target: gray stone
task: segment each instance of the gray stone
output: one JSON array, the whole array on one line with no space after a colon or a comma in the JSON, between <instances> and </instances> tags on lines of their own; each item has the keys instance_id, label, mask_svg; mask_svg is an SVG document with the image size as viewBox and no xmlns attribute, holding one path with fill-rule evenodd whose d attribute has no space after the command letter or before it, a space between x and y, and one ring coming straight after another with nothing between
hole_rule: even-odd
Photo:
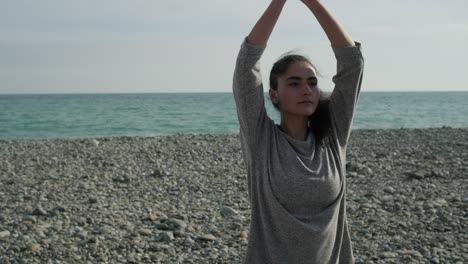
<instances>
[{"instance_id":1,"label":"gray stone","mask_svg":"<svg viewBox=\"0 0 468 264\"><path fill-rule=\"evenodd\" d=\"M167 220L166 219L165 224L167 224L169 229L176 231L179 231L184 230L187 226L187 224L183 221L178 219L172 218L171 218Z\"/></svg>"},{"instance_id":2,"label":"gray stone","mask_svg":"<svg viewBox=\"0 0 468 264\"><path fill-rule=\"evenodd\" d=\"M228 206L223 206L220 208L220 212L223 217L229 217L237 214L237 211L232 208Z\"/></svg>"},{"instance_id":3,"label":"gray stone","mask_svg":"<svg viewBox=\"0 0 468 264\"><path fill-rule=\"evenodd\" d=\"M195 244L195 241L189 237L184 240L184 244L187 246L191 246L191 245Z\"/></svg>"},{"instance_id":4,"label":"gray stone","mask_svg":"<svg viewBox=\"0 0 468 264\"><path fill-rule=\"evenodd\" d=\"M35 253L41 250L42 249L40 244L36 243L33 243L29 245L28 250L31 252Z\"/></svg>"},{"instance_id":5,"label":"gray stone","mask_svg":"<svg viewBox=\"0 0 468 264\"><path fill-rule=\"evenodd\" d=\"M414 179L421 180L425 178L424 174L420 172L414 172L410 171L405 173L410 179Z\"/></svg>"},{"instance_id":6,"label":"gray stone","mask_svg":"<svg viewBox=\"0 0 468 264\"><path fill-rule=\"evenodd\" d=\"M173 240L174 240L174 236L173 232L169 231L165 232L162 232L160 235L160 241L165 242L169 242Z\"/></svg>"},{"instance_id":7,"label":"gray stone","mask_svg":"<svg viewBox=\"0 0 468 264\"><path fill-rule=\"evenodd\" d=\"M388 186L384 188L384 192L391 194L394 194L395 192L394 188L390 186Z\"/></svg>"},{"instance_id":8,"label":"gray stone","mask_svg":"<svg viewBox=\"0 0 468 264\"><path fill-rule=\"evenodd\" d=\"M137 233L144 236L150 236L152 233L153 232L149 229L142 228L138 230Z\"/></svg>"},{"instance_id":9,"label":"gray stone","mask_svg":"<svg viewBox=\"0 0 468 264\"><path fill-rule=\"evenodd\" d=\"M371 170L369 167L365 166L361 168L360 168L358 172L360 174L368 176L373 174L372 168Z\"/></svg>"},{"instance_id":10,"label":"gray stone","mask_svg":"<svg viewBox=\"0 0 468 264\"><path fill-rule=\"evenodd\" d=\"M3 231L1 231L0 234L0 240L4 240L8 239L9 235L10 237L10 232L7 230Z\"/></svg>"},{"instance_id":11,"label":"gray stone","mask_svg":"<svg viewBox=\"0 0 468 264\"><path fill-rule=\"evenodd\" d=\"M39 207L36 207L32 212L31 214L33 215L40 216L46 216L47 214L47 210L46 212L43 208Z\"/></svg>"},{"instance_id":12,"label":"gray stone","mask_svg":"<svg viewBox=\"0 0 468 264\"><path fill-rule=\"evenodd\" d=\"M93 197L89 197L89 200L88 200L90 204L94 204L98 202L98 199L97 198L92 196Z\"/></svg>"},{"instance_id":13,"label":"gray stone","mask_svg":"<svg viewBox=\"0 0 468 264\"><path fill-rule=\"evenodd\" d=\"M403 250L399 251L399 254L404 255L408 255L419 258L421 258L424 256L421 253L415 250Z\"/></svg>"},{"instance_id":14,"label":"gray stone","mask_svg":"<svg viewBox=\"0 0 468 264\"><path fill-rule=\"evenodd\" d=\"M465 203L468 203L468 194L462 194L461 197L461 201Z\"/></svg>"},{"instance_id":15,"label":"gray stone","mask_svg":"<svg viewBox=\"0 0 468 264\"><path fill-rule=\"evenodd\" d=\"M217 240L217 238L211 234L204 234L202 235L197 237L197 239L207 241L213 241Z\"/></svg>"},{"instance_id":16,"label":"gray stone","mask_svg":"<svg viewBox=\"0 0 468 264\"><path fill-rule=\"evenodd\" d=\"M82 239L86 239L88 235L88 232L86 230L82 230L78 232L77 231L76 236Z\"/></svg>"},{"instance_id":17,"label":"gray stone","mask_svg":"<svg viewBox=\"0 0 468 264\"><path fill-rule=\"evenodd\" d=\"M394 258L398 257L398 253L390 252L381 252L379 255L380 258Z\"/></svg>"}]
</instances>

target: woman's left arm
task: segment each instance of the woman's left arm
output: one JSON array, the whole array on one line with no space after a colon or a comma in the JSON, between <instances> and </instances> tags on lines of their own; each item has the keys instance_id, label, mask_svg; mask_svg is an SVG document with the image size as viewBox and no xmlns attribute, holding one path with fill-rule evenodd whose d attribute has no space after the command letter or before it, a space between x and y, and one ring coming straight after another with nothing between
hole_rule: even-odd
<instances>
[{"instance_id":1,"label":"woman's left arm","mask_svg":"<svg viewBox=\"0 0 468 264\"><path fill-rule=\"evenodd\" d=\"M351 130L353 119L359 96L362 81L364 61L361 52L360 43L354 41L337 21L322 4L319 0L301 0L312 12L325 32L331 43L337 62L337 72L333 79L335 86L330 97L330 105L329 105L331 121L340 146L344 149L346 148Z\"/></svg>"},{"instance_id":2,"label":"woman's left arm","mask_svg":"<svg viewBox=\"0 0 468 264\"><path fill-rule=\"evenodd\" d=\"M330 13L325 7L319 0L301 0L310 10L314 15L323 29L331 43L335 47L346 47L355 46L354 42L348 34L338 22Z\"/></svg>"}]
</instances>

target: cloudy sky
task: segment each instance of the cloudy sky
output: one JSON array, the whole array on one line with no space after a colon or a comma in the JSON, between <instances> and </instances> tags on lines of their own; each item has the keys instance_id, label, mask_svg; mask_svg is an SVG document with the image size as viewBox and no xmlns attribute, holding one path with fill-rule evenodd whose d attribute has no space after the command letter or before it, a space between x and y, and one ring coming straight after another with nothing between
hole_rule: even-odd
<instances>
[{"instance_id":1,"label":"cloudy sky","mask_svg":"<svg viewBox=\"0 0 468 264\"><path fill-rule=\"evenodd\" d=\"M230 92L235 58L243 40L271 0L81 0L77 1L57 0L0 0L0 94L25 93L137 93L160 92ZM441 0L356 0L350 1L322 0L355 40L362 43L366 62L363 91L410 91L449 90L468 91L468 86L465 77L468 71L468 0ZM335 71L335 61L328 40L313 16L299 0L288 0L262 59L263 74L266 86L270 66L282 53L294 49L309 56L318 67L324 77L319 81L322 88L329 91L333 88L331 79Z\"/></svg>"}]
</instances>

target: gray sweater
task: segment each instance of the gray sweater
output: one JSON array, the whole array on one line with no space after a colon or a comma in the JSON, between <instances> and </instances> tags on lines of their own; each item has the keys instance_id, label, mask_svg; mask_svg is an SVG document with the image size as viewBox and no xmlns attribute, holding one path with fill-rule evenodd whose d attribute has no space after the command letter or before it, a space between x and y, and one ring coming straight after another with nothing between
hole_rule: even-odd
<instances>
[{"instance_id":1,"label":"gray sweater","mask_svg":"<svg viewBox=\"0 0 468 264\"><path fill-rule=\"evenodd\" d=\"M337 73L333 78L335 86L330 98L330 111L332 127L329 134L322 144L316 144L313 132L309 132L305 141L296 140L280 130L268 116L265 109L263 88L259 60L267 45L251 45L244 39L237 59L233 83L233 89L240 126L240 135L244 161L246 165L251 213L251 222L245 263L320 263L354 263L350 237L347 224L345 195L346 187L345 169L346 159L346 151L354 113L360 89L363 71L363 59L360 49L360 44L356 42L356 46L342 48L332 47L337 60Z\"/></svg>"}]
</instances>

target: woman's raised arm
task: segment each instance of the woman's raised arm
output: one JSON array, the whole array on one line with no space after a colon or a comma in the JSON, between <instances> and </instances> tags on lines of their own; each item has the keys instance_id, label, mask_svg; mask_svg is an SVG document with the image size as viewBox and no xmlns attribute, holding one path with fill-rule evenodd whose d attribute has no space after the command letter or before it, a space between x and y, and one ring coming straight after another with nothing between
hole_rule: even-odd
<instances>
[{"instance_id":1,"label":"woman's raised arm","mask_svg":"<svg viewBox=\"0 0 468 264\"><path fill-rule=\"evenodd\" d=\"M328 11L321 2L320 0L301 0L311 11L314 15L325 32L332 45L335 47L344 47L355 46L354 42L348 34L338 22Z\"/></svg>"},{"instance_id":2,"label":"woman's raised arm","mask_svg":"<svg viewBox=\"0 0 468 264\"><path fill-rule=\"evenodd\" d=\"M250 44L257 45L266 45L276 23L287 0L272 0L269 6L257 22L253 28L248 36L247 40Z\"/></svg>"},{"instance_id":3,"label":"woman's raised arm","mask_svg":"<svg viewBox=\"0 0 468 264\"><path fill-rule=\"evenodd\" d=\"M319 0L301 0L312 12L325 32L331 43L337 62L337 72L333 79L335 86L330 97L330 114L332 123L336 133L336 137L340 146L346 149L351 130L353 118L358 100L362 81L364 61L360 49L360 43L354 42L337 21L322 4Z\"/></svg>"}]
</instances>

